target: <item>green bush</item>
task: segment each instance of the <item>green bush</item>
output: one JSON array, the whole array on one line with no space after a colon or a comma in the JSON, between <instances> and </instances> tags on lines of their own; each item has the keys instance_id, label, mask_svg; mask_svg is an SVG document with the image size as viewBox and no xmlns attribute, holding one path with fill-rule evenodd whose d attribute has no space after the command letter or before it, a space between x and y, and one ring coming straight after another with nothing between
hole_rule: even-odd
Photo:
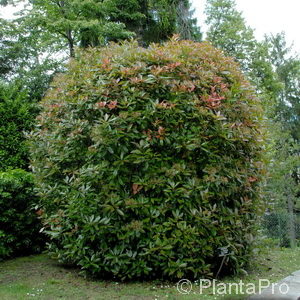
<instances>
[{"instance_id":1,"label":"green bush","mask_svg":"<svg viewBox=\"0 0 300 300\"><path fill-rule=\"evenodd\" d=\"M28 168L28 148L25 141L24 132L32 129L37 110L34 104L28 102L27 95L25 92L20 92L18 88L13 86L6 86L0 85L0 170L4 171L9 168Z\"/></svg>"},{"instance_id":2,"label":"green bush","mask_svg":"<svg viewBox=\"0 0 300 300\"><path fill-rule=\"evenodd\" d=\"M39 233L41 226L36 214L32 207L37 200L33 190L33 176L32 174L20 169L6 171L4 172L0 172L0 260L9 257L34 253L39 252L44 243L44 239Z\"/></svg>"},{"instance_id":3,"label":"green bush","mask_svg":"<svg viewBox=\"0 0 300 300\"><path fill-rule=\"evenodd\" d=\"M260 106L251 88L232 59L224 56L222 52L205 43L172 40L161 46L152 44L148 49L140 48L135 41L79 53L76 59L71 61L67 73L56 78L42 103L44 111L39 115L37 128L31 134L32 163L41 200L40 207L44 212L43 219L45 230L51 237L50 249L61 261L78 265L91 274L119 278L161 278L196 277L216 273L222 261L220 254L226 248L228 252L223 271L230 272L242 269L249 260L257 214L260 209L259 183L264 168L261 159L262 143Z\"/></svg>"}]
</instances>

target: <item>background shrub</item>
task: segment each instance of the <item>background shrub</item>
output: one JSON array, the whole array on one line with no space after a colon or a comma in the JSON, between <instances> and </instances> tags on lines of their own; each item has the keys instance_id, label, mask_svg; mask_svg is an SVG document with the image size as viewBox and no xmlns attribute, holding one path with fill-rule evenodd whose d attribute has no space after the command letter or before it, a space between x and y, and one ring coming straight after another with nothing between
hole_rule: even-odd
<instances>
[{"instance_id":1,"label":"background shrub","mask_svg":"<svg viewBox=\"0 0 300 300\"><path fill-rule=\"evenodd\" d=\"M33 176L32 174L20 169L6 171L4 172L0 172L0 260L11 256L24 255L39 252L44 243L43 238L39 233L41 225L33 208L33 203L37 202L36 196L34 195L33 188Z\"/></svg>"},{"instance_id":2,"label":"background shrub","mask_svg":"<svg viewBox=\"0 0 300 300\"><path fill-rule=\"evenodd\" d=\"M29 102L27 94L19 90L17 86L8 86L0 85L0 170L4 171L9 168L23 168L27 169L29 160L28 157L28 148L25 141L24 132L31 130L37 113L37 106Z\"/></svg>"},{"instance_id":3,"label":"background shrub","mask_svg":"<svg viewBox=\"0 0 300 300\"><path fill-rule=\"evenodd\" d=\"M32 162L41 199L40 206L46 231L51 237L50 249L61 261L75 264L92 274L120 278L168 278L209 276L216 273L221 263L221 252L228 252L223 271L232 272L245 267L250 257L257 214L260 208L259 183L263 170L261 158L262 144L260 107L252 89L242 75L236 63L208 44L173 40L161 46L153 45L147 49L140 48L135 41L80 53L76 59L71 61L67 73L56 78L42 103L43 111L39 116L37 128L31 135Z\"/></svg>"}]
</instances>

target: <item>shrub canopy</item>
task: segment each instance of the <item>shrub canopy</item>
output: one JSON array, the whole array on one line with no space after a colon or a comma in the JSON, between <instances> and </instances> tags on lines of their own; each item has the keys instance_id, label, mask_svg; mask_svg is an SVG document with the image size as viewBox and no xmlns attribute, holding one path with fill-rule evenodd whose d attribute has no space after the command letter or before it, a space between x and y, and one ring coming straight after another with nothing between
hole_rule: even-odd
<instances>
[{"instance_id":1,"label":"shrub canopy","mask_svg":"<svg viewBox=\"0 0 300 300\"><path fill-rule=\"evenodd\" d=\"M68 71L55 79L42 104L43 112L39 115L37 128L31 135L32 164L38 186L45 229L52 238L49 249L62 261L78 265L92 274L120 278L163 278L194 277L216 274L223 258L219 255L225 247L228 253L223 270L232 272L244 267L249 258L257 214L260 206L259 183L263 168L261 160L261 115L260 106L254 92L242 75L236 63L208 44L173 39L163 45L152 45L147 49L138 47L137 42L127 42L121 45L112 44L105 48L88 50L80 53L70 62Z\"/></svg>"}]
</instances>

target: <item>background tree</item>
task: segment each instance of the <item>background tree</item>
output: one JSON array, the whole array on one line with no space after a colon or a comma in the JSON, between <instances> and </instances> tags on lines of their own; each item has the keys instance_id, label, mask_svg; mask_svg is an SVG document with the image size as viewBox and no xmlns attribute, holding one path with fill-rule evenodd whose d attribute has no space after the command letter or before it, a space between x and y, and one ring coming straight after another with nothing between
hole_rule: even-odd
<instances>
[{"instance_id":1,"label":"background tree","mask_svg":"<svg viewBox=\"0 0 300 300\"><path fill-rule=\"evenodd\" d=\"M177 10L176 8L177 16L177 30L176 30L183 39L187 39L197 41L201 41L202 39L202 33L200 32L200 28L197 25L197 19L193 18L194 10L191 9L191 4L187 1L181 0L177 5Z\"/></svg>"},{"instance_id":2,"label":"background tree","mask_svg":"<svg viewBox=\"0 0 300 300\"><path fill-rule=\"evenodd\" d=\"M27 20L37 28L42 29L46 32L52 34L52 39L58 43L67 43L70 58L75 56L74 47L80 44L85 47L90 46L97 46L102 45L107 41L122 39L131 37L134 34L125 29L125 25L120 22L111 21L110 16L115 10L114 1L108 1L86 0L81 1L75 0L68 0L64 1L58 0L38 0L30 1L30 7L23 12L26 16ZM136 14L132 13L132 18L137 18Z\"/></svg>"},{"instance_id":3,"label":"background tree","mask_svg":"<svg viewBox=\"0 0 300 300\"><path fill-rule=\"evenodd\" d=\"M253 31L245 22L241 12L237 11L234 0L207 0L206 11L208 28L207 39L233 57L240 63L245 73L255 87L264 107L265 115L265 123L269 133L269 143L266 147L269 159L269 175L265 191L268 196L268 201L276 210L280 207L293 212L290 203L291 197L297 206L298 185L299 187L299 121L300 103L299 98L300 94L299 59L291 54L291 49L286 46L284 34L267 37L264 41L259 42L255 39Z\"/></svg>"},{"instance_id":4,"label":"background tree","mask_svg":"<svg viewBox=\"0 0 300 300\"><path fill-rule=\"evenodd\" d=\"M269 58L276 71L279 79L282 84L283 88L278 98L277 109L277 115L279 120L282 121L286 129L289 130L293 138L298 142L300 142L300 130L299 132L300 124L300 58L292 53L292 47L289 47L286 42L284 33L280 33L276 35L271 35L266 38L271 50Z\"/></svg>"},{"instance_id":5,"label":"background tree","mask_svg":"<svg viewBox=\"0 0 300 300\"><path fill-rule=\"evenodd\" d=\"M26 91L31 101L37 101L41 99L54 73L62 69L62 58L57 59L54 55L56 50L46 34L38 30L28 22L26 18L20 18L14 21L8 21L0 18L0 23L3 29L0 35L0 42L1 46L0 53L0 81L16 85Z\"/></svg>"},{"instance_id":6,"label":"background tree","mask_svg":"<svg viewBox=\"0 0 300 300\"><path fill-rule=\"evenodd\" d=\"M116 21L122 21L126 26L126 28L135 33L136 36L142 45L147 45L152 42L160 42L166 40L171 37L174 33L178 33L184 39L201 40L201 33L199 28L197 25L197 20L193 16L194 11L192 10L189 0L138 0L134 3L130 1L126 4L121 0L114 0L117 9L112 19ZM139 11L142 15L138 18L132 18L132 11ZM129 11L130 18L129 19L127 11ZM127 5L128 9L123 10Z\"/></svg>"},{"instance_id":7,"label":"background tree","mask_svg":"<svg viewBox=\"0 0 300 300\"><path fill-rule=\"evenodd\" d=\"M251 57L255 49L256 42L253 31L250 27L245 24L245 20L242 16L241 12L237 11L235 1L233 0L207 0L205 12L206 16L206 22L209 27L207 33L207 40L212 42L217 47L225 51L229 55L235 58L241 65L244 71L248 71L251 61Z\"/></svg>"},{"instance_id":8,"label":"background tree","mask_svg":"<svg viewBox=\"0 0 300 300\"><path fill-rule=\"evenodd\" d=\"M281 124L282 129L278 134L278 141L276 145L276 157L280 157L280 153L284 150L285 157L281 165L286 165L285 169L287 170L285 180L280 185L286 188L286 177L288 176L291 186L292 197L295 198L295 203L296 207L300 207L300 191L299 187L300 181L300 170L299 172L300 163L299 159L300 155L300 134L299 130L300 126L300 58L292 52L292 47L287 46L284 33L279 33L279 34L266 37L268 43L271 50L270 60L274 68L283 87L278 97L275 109L275 117L277 122ZM282 143L283 136L287 136L284 143ZM281 134L286 131L285 135Z\"/></svg>"},{"instance_id":9,"label":"background tree","mask_svg":"<svg viewBox=\"0 0 300 300\"><path fill-rule=\"evenodd\" d=\"M69 56L74 57L74 47L79 45L83 47L103 45L110 41L114 41L131 37L137 37L142 45L147 45L152 42L160 42L168 39L175 33L181 34L183 38L188 39L201 40L201 34L195 18L192 17L193 13L189 0L130 0L125 2L121 0L111 0L107 1L99 0L17 0L13 0L9 3L15 3L24 2L28 4L27 8L23 11L23 15L26 15L28 22L47 33L53 35L47 37L55 43L69 46L68 47Z\"/></svg>"}]
</instances>

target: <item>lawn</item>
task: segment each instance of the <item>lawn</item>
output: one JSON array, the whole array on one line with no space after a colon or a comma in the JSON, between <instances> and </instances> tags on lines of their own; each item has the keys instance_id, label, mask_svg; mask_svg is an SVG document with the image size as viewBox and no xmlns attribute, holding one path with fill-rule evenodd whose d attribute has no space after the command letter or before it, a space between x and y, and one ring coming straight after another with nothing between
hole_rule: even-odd
<instances>
[{"instance_id":1,"label":"lawn","mask_svg":"<svg viewBox=\"0 0 300 300\"><path fill-rule=\"evenodd\" d=\"M247 298L242 295L233 295L221 296L213 295L213 289L205 289L204 294L200 294L198 285L193 284L193 289L189 295L182 295L177 291L176 284L164 282L142 282L124 283L109 281L102 281L88 280L82 277L76 269L65 268L43 254L33 256L17 258L0 263L0 300L18 300L34 298L51 300L60 299L107 299L111 300L116 299L140 300L161 299L202 299L206 300L221 299L226 299L230 300ZM272 249L262 254L254 260L252 266L253 270L247 275L237 278L228 278L224 280L225 283L234 282L239 282L240 278L246 283L257 283L260 278L268 279L274 282L288 275L292 272L300 269L300 248L295 249Z\"/></svg>"}]
</instances>

